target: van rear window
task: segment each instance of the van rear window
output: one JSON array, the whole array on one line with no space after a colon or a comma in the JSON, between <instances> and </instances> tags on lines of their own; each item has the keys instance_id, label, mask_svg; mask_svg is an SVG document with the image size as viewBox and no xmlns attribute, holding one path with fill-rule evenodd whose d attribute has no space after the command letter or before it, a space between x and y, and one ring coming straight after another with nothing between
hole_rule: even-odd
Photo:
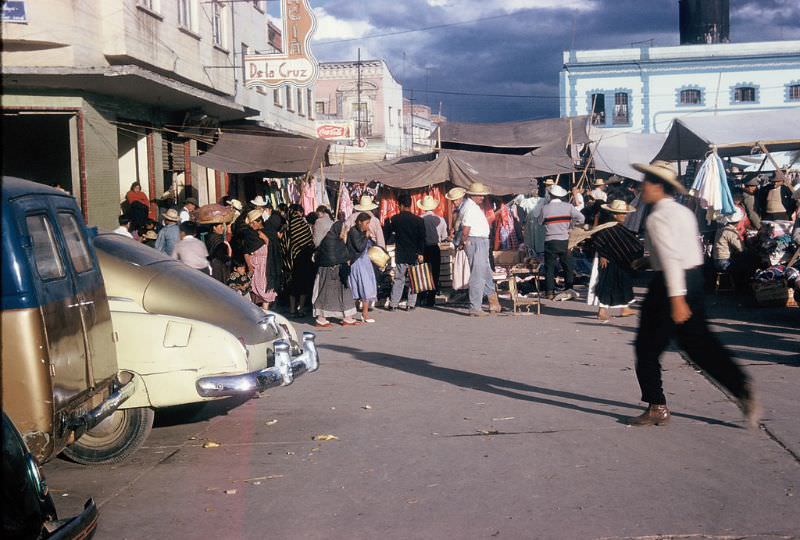
<instances>
[{"instance_id":1,"label":"van rear window","mask_svg":"<svg viewBox=\"0 0 800 540\"><path fill-rule=\"evenodd\" d=\"M43 214L26 216L27 229L32 241L34 260L38 275L44 280L48 280L62 278L65 276L63 263L57 247L49 219Z\"/></svg>"},{"instance_id":2,"label":"van rear window","mask_svg":"<svg viewBox=\"0 0 800 540\"><path fill-rule=\"evenodd\" d=\"M105 233L97 236L94 240L93 244L96 249L104 252L112 256L126 261L139 266L147 266L161 262L174 260L161 252L151 247L138 243L133 240L114 233Z\"/></svg>"},{"instance_id":3,"label":"van rear window","mask_svg":"<svg viewBox=\"0 0 800 540\"><path fill-rule=\"evenodd\" d=\"M93 269L93 264L87 245L81 232L81 227L78 223L76 217L70 213L59 212L58 217L59 224L66 240L68 252L74 268L77 273L82 273Z\"/></svg>"}]
</instances>

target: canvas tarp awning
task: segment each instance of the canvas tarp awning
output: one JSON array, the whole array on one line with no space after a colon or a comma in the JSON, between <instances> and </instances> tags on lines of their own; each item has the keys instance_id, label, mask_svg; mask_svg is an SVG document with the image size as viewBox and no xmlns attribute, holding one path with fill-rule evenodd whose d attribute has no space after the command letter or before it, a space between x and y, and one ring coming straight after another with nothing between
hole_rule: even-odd
<instances>
[{"instance_id":1,"label":"canvas tarp awning","mask_svg":"<svg viewBox=\"0 0 800 540\"><path fill-rule=\"evenodd\" d=\"M718 155L724 157L750 154L753 147L760 143L764 144L770 152L787 151L800 149L800 108L787 108L785 109L731 114L707 115L693 115L675 119L669 132L665 144L655 158L670 161L681 159L704 159L712 145L716 146Z\"/></svg>"},{"instance_id":2,"label":"canvas tarp awning","mask_svg":"<svg viewBox=\"0 0 800 540\"><path fill-rule=\"evenodd\" d=\"M321 140L294 136L280 136L261 134L248 134L223 131L217 143L208 151L192 160L204 167L229 173L244 174L260 172L291 176L305 174L309 171L318 170L325 158L329 143Z\"/></svg>"},{"instance_id":3,"label":"canvas tarp awning","mask_svg":"<svg viewBox=\"0 0 800 540\"><path fill-rule=\"evenodd\" d=\"M643 180L643 174L635 170L630 164L638 162L650 163L663 146L666 138L665 134L651 134L624 133L620 134L612 134L601 138L596 142L590 144L591 151L594 158L594 166L598 170L639 181Z\"/></svg>"},{"instance_id":4,"label":"canvas tarp awning","mask_svg":"<svg viewBox=\"0 0 800 540\"><path fill-rule=\"evenodd\" d=\"M438 154L432 153L380 162L328 167L323 170L327 179L349 182L377 182L399 189L416 189L447 182L462 187L467 187L474 182L480 182L489 186L495 195L503 195L525 193L531 189L531 183L534 178L572 172L573 168L568 156L560 157L527 155L520 156L443 149Z\"/></svg>"},{"instance_id":5,"label":"canvas tarp awning","mask_svg":"<svg viewBox=\"0 0 800 540\"><path fill-rule=\"evenodd\" d=\"M447 143L471 146L499 148L527 148L556 147L556 142L560 142L564 153L572 124L572 144L583 144L589 142L587 131L588 116L577 117L553 118L525 121L498 123L461 123L447 122L440 125L441 139L443 146Z\"/></svg>"}]
</instances>

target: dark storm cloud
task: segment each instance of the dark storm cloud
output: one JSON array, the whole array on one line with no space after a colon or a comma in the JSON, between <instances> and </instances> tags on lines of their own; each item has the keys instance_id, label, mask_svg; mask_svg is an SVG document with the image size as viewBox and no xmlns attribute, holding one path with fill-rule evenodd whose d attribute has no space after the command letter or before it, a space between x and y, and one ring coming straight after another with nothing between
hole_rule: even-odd
<instances>
[{"instance_id":1,"label":"dark storm cloud","mask_svg":"<svg viewBox=\"0 0 800 540\"><path fill-rule=\"evenodd\" d=\"M476 8L477 3L452 1L445 7L443 1L409 0L373 0L369 2L331 0L314 4L322 7L332 16L344 21L367 21L373 29L369 33L380 33L438 25L461 20L502 14L504 5L548 5L557 7L521 10L507 17L416 33L323 46L316 49L322 60L339 60L351 58L356 47L387 60L394 74L408 92L413 88L415 101L430 104L436 111L441 101L443 113L453 120L470 121L501 121L559 115L559 99L462 96L426 93L426 89L471 93L558 97L558 73L562 66L562 52L568 48L591 49L625 47L650 40L656 45L678 45L678 2L674 0L598 0L594 2L561 2L571 8L594 5L592 10L560 9L556 2L511 2L487 1ZM731 0L731 41L762 41L800 38L800 0Z\"/></svg>"}]
</instances>

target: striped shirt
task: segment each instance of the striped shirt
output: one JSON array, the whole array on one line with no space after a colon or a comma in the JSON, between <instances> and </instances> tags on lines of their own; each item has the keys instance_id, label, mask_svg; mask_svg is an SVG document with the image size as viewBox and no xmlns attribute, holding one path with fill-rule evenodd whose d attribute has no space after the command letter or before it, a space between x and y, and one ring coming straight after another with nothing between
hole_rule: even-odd
<instances>
[{"instance_id":1,"label":"striped shirt","mask_svg":"<svg viewBox=\"0 0 800 540\"><path fill-rule=\"evenodd\" d=\"M556 240L567 241L569 238L569 231L572 227L573 222L581 226L585 222L585 218L573 205L560 200L554 199L542 208L542 212L538 217L538 223L545 226L545 241L552 241Z\"/></svg>"}]
</instances>

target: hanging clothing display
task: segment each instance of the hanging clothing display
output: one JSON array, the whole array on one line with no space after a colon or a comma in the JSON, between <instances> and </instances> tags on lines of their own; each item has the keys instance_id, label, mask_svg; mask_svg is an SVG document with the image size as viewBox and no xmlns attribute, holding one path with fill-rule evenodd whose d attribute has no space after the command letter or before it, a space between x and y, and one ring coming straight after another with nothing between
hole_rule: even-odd
<instances>
[{"instance_id":1,"label":"hanging clothing display","mask_svg":"<svg viewBox=\"0 0 800 540\"><path fill-rule=\"evenodd\" d=\"M338 197L338 208L337 210L342 219L345 220L354 212L353 203L348 187L345 183L341 183L341 185Z\"/></svg>"},{"instance_id":2,"label":"hanging clothing display","mask_svg":"<svg viewBox=\"0 0 800 540\"><path fill-rule=\"evenodd\" d=\"M511 211L507 205L502 204L495 215L495 221L493 245L493 250L515 250L519 245L519 241L517 231L517 224Z\"/></svg>"},{"instance_id":3,"label":"hanging clothing display","mask_svg":"<svg viewBox=\"0 0 800 540\"><path fill-rule=\"evenodd\" d=\"M304 207L304 212L307 214L314 212L318 205L316 201L316 195L314 186L308 182L303 182L301 188L301 200L300 205Z\"/></svg>"},{"instance_id":4,"label":"hanging clothing display","mask_svg":"<svg viewBox=\"0 0 800 540\"><path fill-rule=\"evenodd\" d=\"M734 204L723 163L721 158L713 151L707 158L698 171L689 194L698 198L702 208L706 210L706 220L708 224L712 223L722 216L732 215L734 211Z\"/></svg>"}]
</instances>

